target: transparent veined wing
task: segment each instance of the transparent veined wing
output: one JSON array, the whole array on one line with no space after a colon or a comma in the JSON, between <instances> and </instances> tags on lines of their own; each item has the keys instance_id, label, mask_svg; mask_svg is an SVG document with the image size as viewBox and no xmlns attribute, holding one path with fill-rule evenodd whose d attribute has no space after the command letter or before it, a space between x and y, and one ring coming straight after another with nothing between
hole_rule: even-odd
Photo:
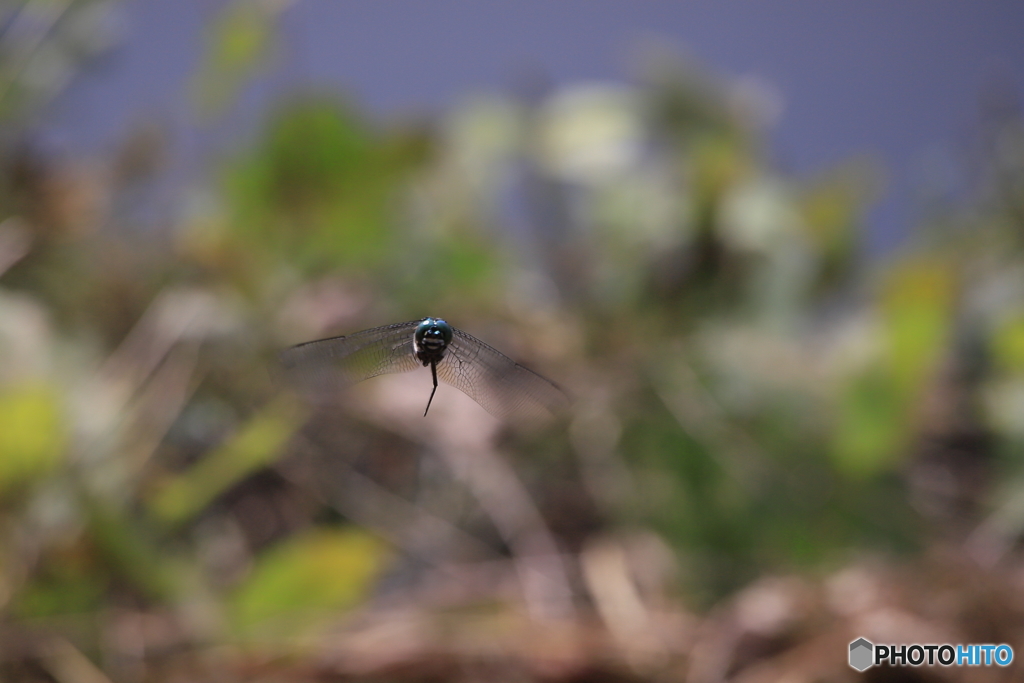
<instances>
[{"instance_id":1,"label":"transparent veined wing","mask_svg":"<svg viewBox=\"0 0 1024 683\"><path fill-rule=\"evenodd\" d=\"M496 417L541 417L551 414L558 414L568 406L569 400L564 391L552 382L512 360L492 347L461 330L453 328L453 338L442 361L436 366L439 379L465 393Z\"/></svg>"},{"instance_id":2,"label":"transparent veined wing","mask_svg":"<svg viewBox=\"0 0 1024 683\"><path fill-rule=\"evenodd\" d=\"M357 383L382 374L405 372L421 367L413 352L413 334L420 320L416 320L369 329L349 335L308 342L291 347L281 352L280 360L292 379L305 389L321 393L334 391L341 387Z\"/></svg>"}]
</instances>

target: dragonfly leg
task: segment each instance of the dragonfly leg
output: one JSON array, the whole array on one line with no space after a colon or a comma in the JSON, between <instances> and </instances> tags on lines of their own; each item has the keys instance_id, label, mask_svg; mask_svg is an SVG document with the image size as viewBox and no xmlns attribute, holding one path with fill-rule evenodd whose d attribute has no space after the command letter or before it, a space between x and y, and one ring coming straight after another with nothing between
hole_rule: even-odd
<instances>
[{"instance_id":1,"label":"dragonfly leg","mask_svg":"<svg viewBox=\"0 0 1024 683\"><path fill-rule=\"evenodd\" d=\"M431 369L433 382L433 388L424 413L424 417L426 416L435 393L438 386L436 367L436 362L430 362Z\"/></svg>"}]
</instances>

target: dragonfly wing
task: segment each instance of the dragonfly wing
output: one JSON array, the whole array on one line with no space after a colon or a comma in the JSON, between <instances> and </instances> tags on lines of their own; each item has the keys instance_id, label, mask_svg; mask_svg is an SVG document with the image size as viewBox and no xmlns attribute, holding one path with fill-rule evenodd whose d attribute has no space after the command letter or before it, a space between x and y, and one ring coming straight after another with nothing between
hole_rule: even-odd
<instances>
[{"instance_id":1,"label":"dragonfly wing","mask_svg":"<svg viewBox=\"0 0 1024 683\"><path fill-rule=\"evenodd\" d=\"M280 361L291 377L303 388L317 392L331 392L343 387L383 374L410 371L420 366L413 353L413 334L420 320L368 329L351 335L329 338L296 345L281 352Z\"/></svg>"},{"instance_id":2,"label":"dragonfly wing","mask_svg":"<svg viewBox=\"0 0 1024 683\"><path fill-rule=\"evenodd\" d=\"M442 361L437 365L437 374L442 381L455 387L475 400L489 412L499 418L512 417L533 417L559 413L568 406L568 398L562 389L552 382L514 361L490 346L461 330L453 328L453 338Z\"/></svg>"}]
</instances>

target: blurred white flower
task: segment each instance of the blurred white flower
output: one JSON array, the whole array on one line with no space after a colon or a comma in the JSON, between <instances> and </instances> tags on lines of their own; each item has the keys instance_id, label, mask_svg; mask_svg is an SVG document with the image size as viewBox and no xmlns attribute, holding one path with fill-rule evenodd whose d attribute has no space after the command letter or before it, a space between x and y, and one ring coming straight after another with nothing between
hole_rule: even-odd
<instances>
[{"instance_id":1,"label":"blurred white flower","mask_svg":"<svg viewBox=\"0 0 1024 683\"><path fill-rule=\"evenodd\" d=\"M801 234L801 219L789 196L789 192L781 181L766 179L756 179L736 185L729 190L723 201L720 227L722 239L735 248L766 253L778 248L786 248L790 246L782 239Z\"/></svg>"},{"instance_id":2,"label":"blurred white flower","mask_svg":"<svg viewBox=\"0 0 1024 683\"><path fill-rule=\"evenodd\" d=\"M1024 421L1020 420L1024 412L1024 379L1011 379L993 380L984 387L982 394L982 401L987 420L991 427L1001 434L1017 438L1024 438Z\"/></svg>"},{"instance_id":3,"label":"blurred white flower","mask_svg":"<svg viewBox=\"0 0 1024 683\"><path fill-rule=\"evenodd\" d=\"M600 183L618 177L634 168L641 154L644 137L644 130L638 98L632 89L618 85L598 83L576 86L562 90L548 99L539 112L539 152L541 164L553 175L565 181L586 184Z\"/></svg>"},{"instance_id":4,"label":"blurred white flower","mask_svg":"<svg viewBox=\"0 0 1024 683\"><path fill-rule=\"evenodd\" d=\"M23 294L10 293L0 290L0 357L3 361L0 365L0 386L26 381L48 379L52 369L53 340L48 315L44 307L31 297Z\"/></svg>"}]
</instances>

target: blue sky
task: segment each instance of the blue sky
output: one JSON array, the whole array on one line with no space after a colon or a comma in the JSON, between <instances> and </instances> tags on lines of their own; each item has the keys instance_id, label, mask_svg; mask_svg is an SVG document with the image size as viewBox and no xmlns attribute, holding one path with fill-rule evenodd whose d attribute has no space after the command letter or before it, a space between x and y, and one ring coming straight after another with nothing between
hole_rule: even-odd
<instances>
[{"instance_id":1,"label":"blue sky","mask_svg":"<svg viewBox=\"0 0 1024 683\"><path fill-rule=\"evenodd\" d=\"M885 170L883 194L868 218L866 242L872 252L888 250L905 238L915 212L914 185L927 166L962 144L976 127L982 95L997 88L1024 94L1024 3L935 0L847 0L832 2L777 0L668 2L651 0L386 0L299 0L282 15L282 50L266 77L248 92L232 116L245 118L265 110L279 93L310 85L338 90L371 114L387 116L441 112L472 92L512 89L527 74L542 74L555 85L581 80L631 80L636 76L639 47L656 41L726 77L752 77L770 84L781 94L785 109L770 134L771 154L781 168L800 174L826 169L858 154L872 156ZM129 0L120 10L126 33L121 47L80 78L44 120L48 133L73 150L90 151L107 147L135 123L156 119L173 131L177 163L193 162L245 127L234 121L197 127L188 95L190 79L201 59L206 24L225 3L200 0Z\"/></svg>"}]
</instances>

